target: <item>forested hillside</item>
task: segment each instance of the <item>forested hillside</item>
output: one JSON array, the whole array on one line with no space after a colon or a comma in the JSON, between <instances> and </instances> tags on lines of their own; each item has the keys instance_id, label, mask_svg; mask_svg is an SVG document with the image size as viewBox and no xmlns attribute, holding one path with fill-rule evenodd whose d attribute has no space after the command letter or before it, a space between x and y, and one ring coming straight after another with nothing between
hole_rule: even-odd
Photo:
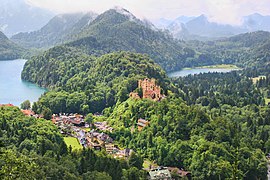
<instances>
[{"instance_id":1,"label":"forested hillside","mask_svg":"<svg viewBox=\"0 0 270 180\"><path fill-rule=\"evenodd\" d=\"M152 59L163 67L167 71L177 70L189 65L186 62L187 58L196 58L196 52L186 46L185 43L175 40L170 36L161 31L156 30L152 25L145 21L140 20L126 10L124 9L111 9L96 17L96 14L87 14L83 16L82 14L69 14L56 16L48 24L38 31L27 33L21 33L14 36L12 38L15 42L19 43L26 47L47 48L51 46L66 43L67 46L78 48L90 55L95 55L99 56L108 53L118 51L128 51L148 54Z\"/></svg>"},{"instance_id":2,"label":"forested hillside","mask_svg":"<svg viewBox=\"0 0 270 180\"><path fill-rule=\"evenodd\" d=\"M199 52L203 54L199 56L198 61L193 64L195 66L199 63L222 64L236 64L241 67L246 67L263 66L269 63L270 57L269 49L270 39L270 33L265 31L259 31L255 32L242 34L221 40L205 42L196 41L190 42L191 47L192 47Z\"/></svg>"},{"instance_id":3,"label":"forested hillside","mask_svg":"<svg viewBox=\"0 0 270 180\"><path fill-rule=\"evenodd\" d=\"M47 121L43 119L37 119L33 117L25 117L17 107L1 107L0 108L0 125L1 131L0 138L1 142L0 153L0 179L64 179L75 180L82 179L87 180L96 179L109 180L113 179L117 180L122 178L125 179L129 179L134 176L138 178L145 178L145 172L139 170L128 163L128 161L115 159L107 156L101 152L97 153L90 149L84 149L81 151L72 151L72 147L67 147L62 137L57 128L51 121Z\"/></svg>"},{"instance_id":4,"label":"forested hillside","mask_svg":"<svg viewBox=\"0 0 270 180\"><path fill-rule=\"evenodd\" d=\"M80 25L80 19L84 20L87 16L87 23L92 21L94 15L92 16L87 15L89 14L80 13L76 13L74 14L62 14L58 15L53 18L43 27L39 30L31 32L27 32L21 33L14 35L11 39L15 42L26 48L47 48L52 46L58 44L66 42L67 39L65 39L66 36L71 33L77 33L79 32L82 25Z\"/></svg>"},{"instance_id":5,"label":"forested hillside","mask_svg":"<svg viewBox=\"0 0 270 180\"><path fill-rule=\"evenodd\" d=\"M79 112L83 113L92 112L100 112L106 107L112 106L117 102L126 100L130 92L131 92L138 87L137 81L145 77L158 79L157 80L163 89L163 93L167 93L170 83L164 71L156 64L148 56L134 53L122 52L108 54L97 58L98 57L89 56L74 49L69 47L60 47L62 46L49 50L44 54L27 61L22 74L23 79L36 83L42 86L48 87L54 90L41 97L41 98L37 105L38 107L38 112L42 112L46 108L52 109L53 113L66 112Z\"/></svg>"},{"instance_id":6,"label":"forested hillside","mask_svg":"<svg viewBox=\"0 0 270 180\"><path fill-rule=\"evenodd\" d=\"M137 150L144 157L156 161L159 165L168 166L175 166L192 172L192 177L196 179L224 179L228 178L235 179L265 179L267 174L267 162L264 154L270 153L270 143L269 139L270 131L270 108L260 102L264 102L263 96L252 83L251 81L234 73L230 74L208 74L192 76L177 80L174 83L181 87L176 91L160 102L154 102L150 100L145 100L129 99L113 108L108 108L103 111L110 123L116 130L112 135L122 146L126 146ZM149 121L149 125L141 131L137 131L137 124L139 117ZM188 105L180 97L186 98L187 102L194 105Z\"/></svg>"},{"instance_id":7,"label":"forested hillside","mask_svg":"<svg viewBox=\"0 0 270 180\"><path fill-rule=\"evenodd\" d=\"M23 48L20 47L11 41L1 32L0 33L0 60L4 60L17 59L21 57L23 52Z\"/></svg>"},{"instance_id":8,"label":"forested hillside","mask_svg":"<svg viewBox=\"0 0 270 180\"><path fill-rule=\"evenodd\" d=\"M167 71L177 70L185 66L186 60L188 58L194 58L196 54L194 51L186 47L184 43L178 42L162 32L154 30L125 10L121 9L122 13L117 10L113 9L107 11L99 16L85 29L78 35L76 37L77 40L67 44L70 46L82 48L89 54L95 53L100 54L122 50L148 54L154 61L160 65Z\"/></svg>"}]
</instances>

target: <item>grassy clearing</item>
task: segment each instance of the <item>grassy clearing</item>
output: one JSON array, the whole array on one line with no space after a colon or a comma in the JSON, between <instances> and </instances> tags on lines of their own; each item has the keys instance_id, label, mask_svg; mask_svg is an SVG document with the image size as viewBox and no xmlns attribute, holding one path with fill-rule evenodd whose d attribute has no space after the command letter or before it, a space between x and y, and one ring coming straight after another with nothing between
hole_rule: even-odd
<instances>
[{"instance_id":1,"label":"grassy clearing","mask_svg":"<svg viewBox=\"0 0 270 180\"><path fill-rule=\"evenodd\" d=\"M82 147L78 141L78 139L73 137L64 137L64 140L67 145L68 148L71 144L71 146L73 150L78 149L82 149Z\"/></svg>"},{"instance_id":2,"label":"grassy clearing","mask_svg":"<svg viewBox=\"0 0 270 180\"><path fill-rule=\"evenodd\" d=\"M270 98L265 98L265 102L267 106L269 102L270 104Z\"/></svg>"},{"instance_id":3,"label":"grassy clearing","mask_svg":"<svg viewBox=\"0 0 270 180\"><path fill-rule=\"evenodd\" d=\"M252 78L253 85L254 83L255 85L257 81L261 78L266 78L266 76L257 76L259 77Z\"/></svg>"},{"instance_id":4,"label":"grassy clearing","mask_svg":"<svg viewBox=\"0 0 270 180\"><path fill-rule=\"evenodd\" d=\"M90 128L84 128L82 129L88 132L92 129Z\"/></svg>"},{"instance_id":5,"label":"grassy clearing","mask_svg":"<svg viewBox=\"0 0 270 180\"><path fill-rule=\"evenodd\" d=\"M143 166L144 169L149 169L149 168L151 164L152 169L154 167L158 167L158 165L157 164L153 162L148 159L144 159Z\"/></svg>"}]
</instances>

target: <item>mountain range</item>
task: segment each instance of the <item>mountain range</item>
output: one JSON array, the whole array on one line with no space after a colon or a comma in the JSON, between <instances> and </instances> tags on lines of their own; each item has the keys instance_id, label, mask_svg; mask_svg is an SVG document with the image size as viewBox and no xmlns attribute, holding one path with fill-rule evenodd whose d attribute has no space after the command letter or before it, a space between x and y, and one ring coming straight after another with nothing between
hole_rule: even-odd
<instances>
[{"instance_id":1,"label":"mountain range","mask_svg":"<svg viewBox=\"0 0 270 180\"><path fill-rule=\"evenodd\" d=\"M126 10L121 8L114 8L116 9L111 9L97 16L94 14L75 14L63 15L54 17L51 21L42 28L40 30L29 33L21 33L16 35L11 38L16 43L28 48L42 48L40 47L46 48L65 43L66 46L78 48L88 54L96 55L100 55L115 51L128 51L147 54L157 62L163 66L166 70L170 71L178 69L184 65L186 57L194 58L194 53L191 49L185 48L185 43L175 40L169 35L157 29L148 21L142 21Z\"/></svg>"},{"instance_id":2,"label":"mountain range","mask_svg":"<svg viewBox=\"0 0 270 180\"><path fill-rule=\"evenodd\" d=\"M214 22L210 22L205 15L201 15L197 17L193 17L181 16L172 21L171 20L167 20L163 18L158 21L155 21L154 24L158 27L162 29L168 30L175 38L180 39L190 40L194 39L203 40L215 39L223 37L227 37L235 35L242 33L257 31L259 30L270 31L270 16L264 16L260 14L256 13L248 16L243 17L241 25L237 26L226 24L219 24Z\"/></svg>"},{"instance_id":3,"label":"mountain range","mask_svg":"<svg viewBox=\"0 0 270 180\"><path fill-rule=\"evenodd\" d=\"M99 15L91 12L85 13L62 14L54 17L43 27L39 30L28 33L20 33L12 36L11 40L25 48L52 48L49 52L52 54L59 54L59 48L53 46L59 46L63 47L61 51L62 55L69 52L71 48L75 52L96 56L118 51L126 51L146 54L168 72L178 70L184 67L198 66L222 63L237 63L240 65L254 63L250 57L258 57L258 61L264 61L261 57L268 57L267 51L257 51L256 48L268 49L269 40L268 36L269 32L258 32L239 35L239 42L235 43L233 39L229 38L224 38L210 42L192 41L185 41L174 39L168 31L160 30L147 20L141 20L137 18L126 9L119 8L115 8L106 11ZM178 18L178 24L174 23L170 24L170 28L177 30L178 26L181 26L181 31L172 35L177 36L181 36L181 39L188 37L196 39L207 39L211 35L212 38L220 39L219 35L226 36L232 36L238 29L229 25L220 25L216 23L209 22L206 16L202 15L192 19L185 17ZM259 40L265 36L266 41L257 42L256 46L250 46L246 47L246 42L253 44L257 36ZM259 24L264 28L263 24L268 21L266 16ZM259 15L254 15L253 22L259 22ZM246 16L246 23L252 24ZM234 56L237 51L238 57ZM255 52L251 55L250 56L250 52ZM193 35L197 33L202 35ZM229 48L234 46L234 49ZM261 52L261 54L256 53Z\"/></svg>"}]
</instances>

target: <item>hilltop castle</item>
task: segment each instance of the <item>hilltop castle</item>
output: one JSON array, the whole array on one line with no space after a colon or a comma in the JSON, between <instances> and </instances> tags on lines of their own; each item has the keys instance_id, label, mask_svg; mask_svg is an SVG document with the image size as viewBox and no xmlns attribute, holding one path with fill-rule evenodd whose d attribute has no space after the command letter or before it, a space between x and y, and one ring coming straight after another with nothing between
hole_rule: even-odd
<instances>
[{"instance_id":1,"label":"hilltop castle","mask_svg":"<svg viewBox=\"0 0 270 180\"><path fill-rule=\"evenodd\" d=\"M139 80L138 83L138 87L142 89L142 98L145 99L151 99L156 101L160 100L163 96L162 94L161 96L161 90L160 86L157 86L156 83L155 79L150 79L146 78L143 80ZM130 95L130 97L136 98L140 98L138 94L139 93L131 92Z\"/></svg>"}]
</instances>

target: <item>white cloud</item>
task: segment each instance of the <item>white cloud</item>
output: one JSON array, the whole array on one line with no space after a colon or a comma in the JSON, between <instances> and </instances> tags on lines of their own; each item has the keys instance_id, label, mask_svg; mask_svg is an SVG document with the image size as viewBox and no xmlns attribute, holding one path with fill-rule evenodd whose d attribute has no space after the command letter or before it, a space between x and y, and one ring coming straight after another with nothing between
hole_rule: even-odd
<instances>
[{"instance_id":1,"label":"white cloud","mask_svg":"<svg viewBox=\"0 0 270 180\"><path fill-rule=\"evenodd\" d=\"M137 16L141 18L146 18L151 20L156 19L163 17L164 18L173 19L177 17L182 15L193 16L197 16L201 14L205 14L212 21L221 23L238 24L241 22L241 17L256 12L264 14L270 14L270 0L201 0L25 0L31 5L49 9L55 12L60 13L72 12L85 11L93 11L99 13L101 13L115 6L120 6L127 9L133 13Z\"/></svg>"}]
</instances>

